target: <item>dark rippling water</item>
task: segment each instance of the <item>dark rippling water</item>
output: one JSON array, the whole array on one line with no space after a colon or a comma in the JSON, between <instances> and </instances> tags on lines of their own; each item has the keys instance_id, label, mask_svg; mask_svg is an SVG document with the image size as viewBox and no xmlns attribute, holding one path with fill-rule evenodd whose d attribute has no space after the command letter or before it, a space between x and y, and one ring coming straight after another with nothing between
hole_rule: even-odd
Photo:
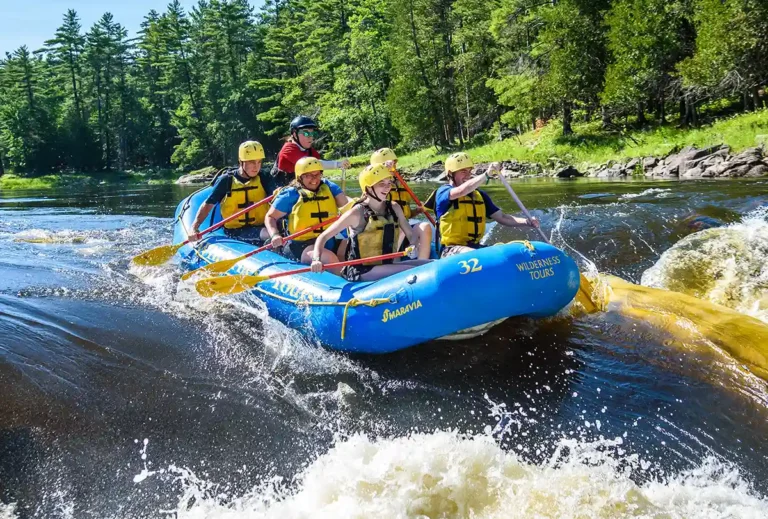
<instances>
[{"instance_id":1,"label":"dark rippling water","mask_svg":"<svg viewBox=\"0 0 768 519\"><path fill-rule=\"evenodd\" d=\"M740 373L720 351L683 350L648 323L615 313L540 321L510 319L484 336L463 342L434 342L382 357L351 356L326 350L269 318L255 299L204 301L178 283L179 273L172 264L156 270L130 268L129 258L146 249L169 242L172 210L191 189L166 186L117 189L108 186L90 191L0 192L0 503L0 518L284 517L768 517L768 418L766 382ZM535 180L513 184L556 243L578 258L571 246L595 262L599 270L636 282L684 237L714 222L768 243L768 182L608 182ZM765 253L751 246L733 261L766 265ZM514 209L501 185L489 190L495 201L511 213ZM525 237L518 231L492 229L490 242ZM759 302L768 283L749 288Z\"/></svg>"}]
</instances>

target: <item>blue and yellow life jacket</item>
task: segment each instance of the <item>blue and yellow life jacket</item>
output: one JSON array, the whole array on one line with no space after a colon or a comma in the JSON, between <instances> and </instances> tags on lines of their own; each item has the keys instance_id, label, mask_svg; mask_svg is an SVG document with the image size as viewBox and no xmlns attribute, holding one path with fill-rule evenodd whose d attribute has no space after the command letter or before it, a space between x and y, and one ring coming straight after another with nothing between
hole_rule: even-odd
<instances>
[{"instance_id":1,"label":"blue and yellow life jacket","mask_svg":"<svg viewBox=\"0 0 768 519\"><path fill-rule=\"evenodd\" d=\"M236 175L232 175L232 182L229 193L221 202L220 206L221 214L224 219L249 206L265 198L267 194L259 175L251 179L244 183L240 181ZM264 219L270 206L266 203L246 213L231 222L226 223L224 227L228 229L235 229L247 226L260 226L264 224Z\"/></svg>"},{"instance_id":2,"label":"blue and yellow life jacket","mask_svg":"<svg viewBox=\"0 0 768 519\"><path fill-rule=\"evenodd\" d=\"M299 199L293 207L288 219L289 235L334 217L338 214L338 208L334 197L329 186L324 181L316 192L301 188L287 188L297 190L299 194ZM294 240L301 241L315 239L325 230L326 225L298 237Z\"/></svg>"}]
</instances>

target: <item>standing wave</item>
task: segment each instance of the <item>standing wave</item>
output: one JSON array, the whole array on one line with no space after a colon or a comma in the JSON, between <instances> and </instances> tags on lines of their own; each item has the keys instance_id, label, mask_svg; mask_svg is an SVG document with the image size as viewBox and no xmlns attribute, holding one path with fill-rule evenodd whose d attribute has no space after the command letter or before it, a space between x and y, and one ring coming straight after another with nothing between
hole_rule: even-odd
<instances>
[{"instance_id":1,"label":"standing wave","mask_svg":"<svg viewBox=\"0 0 768 519\"><path fill-rule=\"evenodd\" d=\"M641 284L649 287L665 289L687 294L710 302L723 305L768 323L768 208L764 207L746 215L741 222L723 227L708 229L689 235L664 252L656 263L642 275Z\"/></svg>"},{"instance_id":2,"label":"standing wave","mask_svg":"<svg viewBox=\"0 0 768 519\"><path fill-rule=\"evenodd\" d=\"M709 457L699 466L663 480L653 479L641 484L635 483L629 474L646 471L650 464L624 451L622 438L587 443L574 440L562 440L548 461L540 465L527 463L513 452L505 451L488 435L464 436L454 432L439 432L415 433L405 437L373 440L363 435L356 435L339 442L329 451L317 459L292 481L277 478L264 483L241 497L225 496L220 489L207 484L185 469L171 468L184 488L176 513L179 519L300 518L505 518L610 518L614 517L653 518L755 518L768 516L768 501L756 495L737 469L718 459Z\"/></svg>"}]
</instances>

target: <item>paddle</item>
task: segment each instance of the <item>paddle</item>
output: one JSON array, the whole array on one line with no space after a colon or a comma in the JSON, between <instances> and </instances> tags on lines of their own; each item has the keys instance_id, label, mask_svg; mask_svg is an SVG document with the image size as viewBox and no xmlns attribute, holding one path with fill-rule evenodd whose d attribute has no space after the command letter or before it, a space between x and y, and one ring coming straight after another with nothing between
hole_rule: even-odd
<instances>
[{"instance_id":1,"label":"paddle","mask_svg":"<svg viewBox=\"0 0 768 519\"><path fill-rule=\"evenodd\" d=\"M312 271L310 267L268 275L249 275L245 274L208 278L201 280L196 283L196 290L204 297L212 297L216 295L230 295L239 293L250 289L257 284L264 281ZM323 270L330 268L343 267L376 261L380 261L407 256L414 247L408 247L405 251L392 253L371 257L327 264L323 266Z\"/></svg>"},{"instance_id":2,"label":"paddle","mask_svg":"<svg viewBox=\"0 0 768 519\"><path fill-rule=\"evenodd\" d=\"M343 167L341 171L342 175L342 185L341 187L342 191L346 192L346 169L344 168Z\"/></svg>"},{"instance_id":3,"label":"paddle","mask_svg":"<svg viewBox=\"0 0 768 519\"><path fill-rule=\"evenodd\" d=\"M186 280L199 273L208 273L217 274L226 272L232 268L235 264L245 259L258 253L271 248L273 244L269 243L261 247L232 259L219 261L206 265L195 270L190 271L182 275L181 279ZM291 240L324 226L328 225L338 219L339 215L318 223L305 229L298 231L284 238L284 242Z\"/></svg>"},{"instance_id":4,"label":"paddle","mask_svg":"<svg viewBox=\"0 0 768 519\"><path fill-rule=\"evenodd\" d=\"M593 313L603 309L601 302L595 302L592 297L595 291L590 281L580 272L580 281L579 290L576 295L576 299L584 308L589 313ZM506 180L500 173L499 178L509 193L531 224L532 217L512 188ZM540 227L536 227L543 240L549 245L550 241Z\"/></svg>"},{"instance_id":5,"label":"paddle","mask_svg":"<svg viewBox=\"0 0 768 519\"><path fill-rule=\"evenodd\" d=\"M168 261L182 247L192 242L190 238L178 244L161 246L145 252L133 258L133 263L143 266L158 266ZM199 236L209 233L218 229L227 223L260 206L271 201L275 195L272 195L257 202L226 218L212 226L198 233Z\"/></svg>"},{"instance_id":6,"label":"paddle","mask_svg":"<svg viewBox=\"0 0 768 519\"><path fill-rule=\"evenodd\" d=\"M427 210L407 184L397 170L393 168L391 171L395 177L398 181L408 193L420 209L422 209L423 213L433 226L436 226L436 222L434 218L427 211Z\"/></svg>"}]
</instances>

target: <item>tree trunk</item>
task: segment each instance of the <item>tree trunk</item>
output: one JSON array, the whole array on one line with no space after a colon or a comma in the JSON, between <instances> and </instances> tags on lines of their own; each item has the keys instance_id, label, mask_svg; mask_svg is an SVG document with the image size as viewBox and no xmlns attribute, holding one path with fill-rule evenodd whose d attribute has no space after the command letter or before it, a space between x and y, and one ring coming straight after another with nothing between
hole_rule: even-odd
<instances>
[{"instance_id":1,"label":"tree trunk","mask_svg":"<svg viewBox=\"0 0 768 519\"><path fill-rule=\"evenodd\" d=\"M743 110L746 112L750 111L754 109L751 105L751 93L749 89L745 89L742 94L743 102Z\"/></svg>"},{"instance_id":2,"label":"tree trunk","mask_svg":"<svg viewBox=\"0 0 768 519\"><path fill-rule=\"evenodd\" d=\"M601 107L601 113L602 129L604 130L608 128L611 124L611 120L610 115L608 111L608 108L604 105L602 106Z\"/></svg>"},{"instance_id":3,"label":"tree trunk","mask_svg":"<svg viewBox=\"0 0 768 519\"><path fill-rule=\"evenodd\" d=\"M573 133L572 126L572 109L570 101L564 101L563 104L563 132L562 132L564 136L570 135Z\"/></svg>"},{"instance_id":4,"label":"tree trunk","mask_svg":"<svg viewBox=\"0 0 768 519\"><path fill-rule=\"evenodd\" d=\"M691 99L691 96L685 96L686 112L686 124L696 127L698 122L696 114L695 105L695 101Z\"/></svg>"},{"instance_id":5,"label":"tree trunk","mask_svg":"<svg viewBox=\"0 0 768 519\"><path fill-rule=\"evenodd\" d=\"M666 121L665 106L664 98L660 97L657 101L657 113L656 117L659 125L663 125Z\"/></svg>"},{"instance_id":6,"label":"tree trunk","mask_svg":"<svg viewBox=\"0 0 768 519\"><path fill-rule=\"evenodd\" d=\"M687 116L686 101L686 97L681 97L679 101L679 125L685 125L687 122L686 114Z\"/></svg>"},{"instance_id":7,"label":"tree trunk","mask_svg":"<svg viewBox=\"0 0 768 519\"><path fill-rule=\"evenodd\" d=\"M645 112L644 107L644 103L642 102L638 102L637 105L637 121L638 125L644 125L646 122Z\"/></svg>"},{"instance_id":8,"label":"tree trunk","mask_svg":"<svg viewBox=\"0 0 768 519\"><path fill-rule=\"evenodd\" d=\"M68 52L70 68L74 100L78 120L83 121L83 114L81 108L77 85L74 57L71 50Z\"/></svg>"}]
</instances>

